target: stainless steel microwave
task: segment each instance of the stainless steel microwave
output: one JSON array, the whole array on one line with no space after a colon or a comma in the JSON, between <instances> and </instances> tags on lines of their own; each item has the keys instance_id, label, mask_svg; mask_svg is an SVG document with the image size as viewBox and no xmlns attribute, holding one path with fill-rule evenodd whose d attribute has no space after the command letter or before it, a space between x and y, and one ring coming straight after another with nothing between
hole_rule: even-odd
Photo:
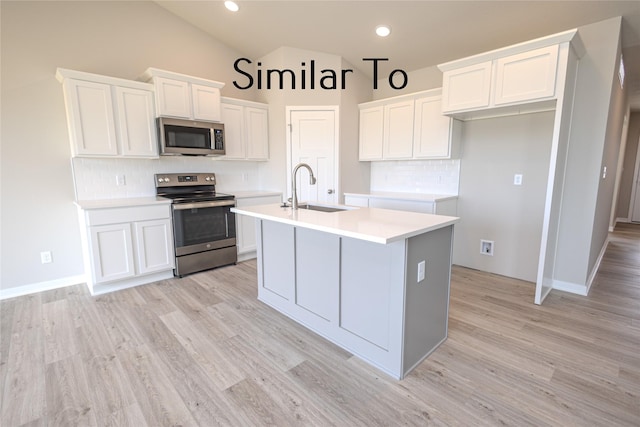
<instances>
[{"instance_id":1,"label":"stainless steel microwave","mask_svg":"<svg viewBox=\"0 0 640 427\"><path fill-rule=\"evenodd\" d=\"M160 150L160 155L183 155L206 156L225 155L225 149L224 124L218 123L161 117L157 119L158 127Z\"/></svg>"}]
</instances>

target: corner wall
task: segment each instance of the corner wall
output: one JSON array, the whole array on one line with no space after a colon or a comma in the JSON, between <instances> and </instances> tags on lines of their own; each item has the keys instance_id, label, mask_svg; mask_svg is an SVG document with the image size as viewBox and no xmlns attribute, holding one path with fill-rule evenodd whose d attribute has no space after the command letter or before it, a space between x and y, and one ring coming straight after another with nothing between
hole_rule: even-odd
<instances>
[{"instance_id":1,"label":"corner wall","mask_svg":"<svg viewBox=\"0 0 640 427\"><path fill-rule=\"evenodd\" d=\"M613 79L617 77L616 73L620 39L621 19L619 17L578 28L586 52L579 62L566 169L564 177L564 188L560 218L554 277L555 281L581 286L585 286L606 238L616 170L617 156L605 156L605 150L609 151L609 144L616 144L611 136L617 126L621 126L621 119L609 121L609 116L615 103L615 98L612 92ZM602 178L602 167L607 164L607 178ZM601 188L601 180L606 180L606 186ZM607 190L611 181L611 190Z\"/></svg>"}]
</instances>

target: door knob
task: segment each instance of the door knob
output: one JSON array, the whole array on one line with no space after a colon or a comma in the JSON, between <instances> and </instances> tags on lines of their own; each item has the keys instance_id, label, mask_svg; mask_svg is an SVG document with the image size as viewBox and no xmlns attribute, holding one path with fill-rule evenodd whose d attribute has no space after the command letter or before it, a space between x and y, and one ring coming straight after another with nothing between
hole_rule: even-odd
<instances>
[{"instance_id":1,"label":"door knob","mask_svg":"<svg viewBox=\"0 0 640 427\"><path fill-rule=\"evenodd\" d=\"M328 189L327 192L329 194L333 194L334 192L334 190L332 189Z\"/></svg>"}]
</instances>

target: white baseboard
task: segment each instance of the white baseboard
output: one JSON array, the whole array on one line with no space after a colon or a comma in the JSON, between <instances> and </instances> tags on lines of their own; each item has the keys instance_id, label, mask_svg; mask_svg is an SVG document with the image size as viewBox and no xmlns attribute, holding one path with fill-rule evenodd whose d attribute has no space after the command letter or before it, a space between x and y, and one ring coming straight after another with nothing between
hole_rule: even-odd
<instances>
[{"instance_id":1,"label":"white baseboard","mask_svg":"<svg viewBox=\"0 0 640 427\"><path fill-rule=\"evenodd\" d=\"M254 251L252 251L241 253L238 254L238 262L241 262L246 261L251 259L255 259L257 257L257 253L254 249Z\"/></svg>"},{"instance_id":2,"label":"white baseboard","mask_svg":"<svg viewBox=\"0 0 640 427\"><path fill-rule=\"evenodd\" d=\"M586 285L587 289L587 295L598 271L607 247L609 242L609 238L607 238L604 243L594 265L591 272L588 277Z\"/></svg>"},{"instance_id":3,"label":"white baseboard","mask_svg":"<svg viewBox=\"0 0 640 427\"><path fill-rule=\"evenodd\" d=\"M78 275L59 279L26 285L9 288L0 290L0 300L22 296L55 289L86 283L86 279L85 275Z\"/></svg>"},{"instance_id":4,"label":"white baseboard","mask_svg":"<svg viewBox=\"0 0 640 427\"><path fill-rule=\"evenodd\" d=\"M584 284L579 284L565 281L553 280L553 289L566 292L584 296L588 296L588 287Z\"/></svg>"},{"instance_id":5,"label":"white baseboard","mask_svg":"<svg viewBox=\"0 0 640 427\"><path fill-rule=\"evenodd\" d=\"M583 296L587 296L589 292L599 268L609 242L608 237L605 241L596 261L589 275L585 284L574 283L556 280L553 280L553 289L567 292Z\"/></svg>"}]
</instances>

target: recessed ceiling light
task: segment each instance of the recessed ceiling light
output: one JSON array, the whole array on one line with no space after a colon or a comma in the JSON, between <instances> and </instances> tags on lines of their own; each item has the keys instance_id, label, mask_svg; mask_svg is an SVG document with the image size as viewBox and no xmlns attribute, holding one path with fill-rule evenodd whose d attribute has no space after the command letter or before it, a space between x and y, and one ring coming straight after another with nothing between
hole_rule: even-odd
<instances>
[{"instance_id":1,"label":"recessed ceiling light","mask_svg":"<svg viewBox=\"0 0 640 427\"><path fill-rule=\"evenodd\" d=\"M383 25L379 25L375 30L377 35L381 37L387 37L391 32L391 30L389 26Z\"/></svg>"},{"instance_id":2,"label":"recessed ceiling light","mask_svg":"<svg viewBox=\"0 0 640 427\"><path fill-rule=\"evenodd\" d=\"M228 0L224 2L225 7L229 10L233 12L235 12L239 10L239 8L238 4L233 1L229 0Z\"/></svg>"}]
</instances>

